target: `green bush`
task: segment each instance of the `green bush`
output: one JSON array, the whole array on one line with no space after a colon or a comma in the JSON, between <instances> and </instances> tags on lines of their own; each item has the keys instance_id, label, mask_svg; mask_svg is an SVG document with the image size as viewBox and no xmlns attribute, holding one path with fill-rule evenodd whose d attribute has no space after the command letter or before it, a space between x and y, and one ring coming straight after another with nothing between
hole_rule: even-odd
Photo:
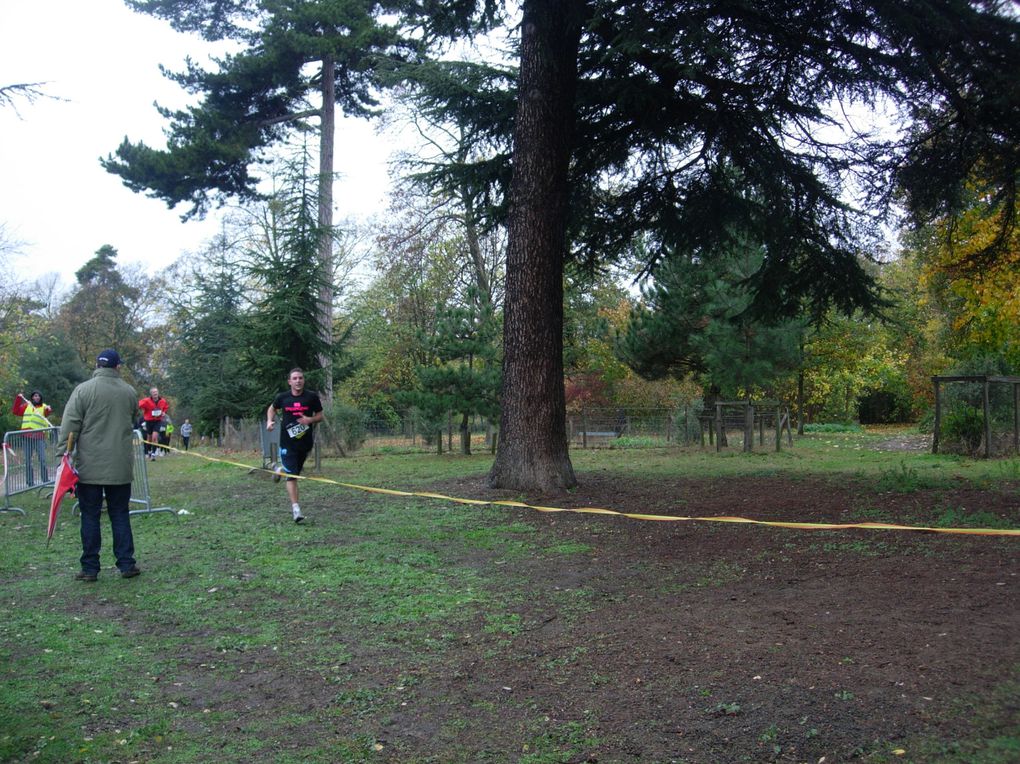
<instances>
[{"instance_id":1,"label":"green bush","mask_svg":"<svg viewBox=\"0 0 1020 764\"><path fill-rule=\"evenodd\" d=\"M985 422L982 410L973 406L958 405L945 414L942 429L943 437L949 441L957 441L963 444L968 453L976 453L980 448L984 438Z\"/></svg>"},{"instance_id":2,"label":"green bush","mask_svg":"<svg viewBox=\"0 0 1020 764\"><path fill-rule=\"evenodd\" d=\"M805 424L804 429L805 433L863 433L864 431L860 425L855 423L824 423L820 424Z\"/></svg>"},{"instance_id":3,"label":"green bush","mask_svg":"<svg viewBox=\"0 0 1020 764\"><path fill-rule=\"evenodd\" d=\"M886 366L880 373L878 382L858 397L858 420L864 424L903 423L915 421L920 411L904 370Z\"/></svg>"},{"instance_id":4,"label":"green bush","mask_svg":"<svg viewBox=\"0 0 1020 764\"><path fill-rule=\"evenodd\" d=\"M363 445L366 437L366 417L365 413L354 407L339 403L334 403L332 407L325 411L325 422L321 425L322 433L327 443L335 448L338 447L349 453L355 451Z\"/></svg>"},{"instance_id":5,"label":"green bush","mask_svg":"<svg viewBox=\"0 0 1020 764\"><path fill-rule=\"evenodd\" d=\"M930 434L934 431L934 406L929 406L922 414L917 424L917 429L919 433Z\"/></svg>"},{"instance_id":6,"label":"green bush","mask_svg":"<svg viewBox=\"0 0 1020 764\"><path fill-rule=\"evenodd\" d=\"M677 440L684 443L693 443L699 440L701 435L701 426L698 418L703 414L705 409L704 401L700 396L685 401L674 409L672 414L675 427Z\"/></svg>"}]
</instances>

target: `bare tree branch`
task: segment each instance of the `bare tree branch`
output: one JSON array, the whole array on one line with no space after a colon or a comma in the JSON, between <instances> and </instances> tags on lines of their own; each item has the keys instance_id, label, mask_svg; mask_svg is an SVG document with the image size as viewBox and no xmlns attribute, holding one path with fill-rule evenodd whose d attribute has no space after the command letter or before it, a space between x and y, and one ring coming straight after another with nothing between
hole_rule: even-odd
<instances>
[{"instance_id":1,"label":"bare tree branch","mask_svg":"<svg viewBox=\"0 0 1020 764\"><path fill-rule=\"evenodd\" d=\"M48 82L34 82L30 83L18 83L4 86L0 86L0 108L7 107L13 108L20 119L21 115L16 106L16 98L21 98L31 104L40 99L48 99L62 101L67 100L62 98L45 93L41 88Z\"/></svg>"}]
</instances>

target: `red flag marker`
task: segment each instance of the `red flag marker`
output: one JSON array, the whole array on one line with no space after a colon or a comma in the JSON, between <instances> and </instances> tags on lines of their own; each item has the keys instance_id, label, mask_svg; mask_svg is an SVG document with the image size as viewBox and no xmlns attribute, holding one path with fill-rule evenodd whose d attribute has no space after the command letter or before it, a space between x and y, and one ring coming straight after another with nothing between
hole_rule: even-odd
<instances>
[{"instance_id":1,"label":"red flag marker","mask_svg":"<svg viewBox=\"0 0 1020 764\"><path fill-rule=\"evenodd\" d=\"M47 531L47 545L53 535L60 506L65 496L72 493L78 481L78 474L70 461L70 445L71 439L69 436L68 449L63 455L55 473L54 488L49 515Z\"/></svg>"}]
</instances>

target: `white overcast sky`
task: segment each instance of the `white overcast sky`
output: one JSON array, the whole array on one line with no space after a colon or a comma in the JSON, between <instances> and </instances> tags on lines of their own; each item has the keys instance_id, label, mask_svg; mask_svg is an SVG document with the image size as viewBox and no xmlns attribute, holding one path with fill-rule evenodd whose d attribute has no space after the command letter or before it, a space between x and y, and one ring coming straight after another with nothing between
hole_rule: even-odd
<instances>
[{"instance_id":1,"label":"white overcast sky","mask_svg":"<svg viewBox=\"0 0 1020 764\"><path fill-rule=\"evenodd\" d=\"M140 263L156 272L186 252L198 250L216 232L218 223L212 213L207 221L180 222L185 206L171 211L162 201L131 192L100 166L99 159L113 152L124 137L162 149L164 123L152 103L178 108L185 104L183 91L160 74L159 63L178 71L187 54L202 62L210 48L198 38L175 33L166 22L130 11L121 0L0 0L0 85L45 81L44 92L64 100L17 101L16 108L0 108L0 220L9 238L22 242L21 254L11 260L19 281L30 281L49 272L59 273L65 286L73 284L74 274L104 243L117 248L119 264ZM388 143L375 135L374 125L362 120L339 120L335 166L340 178L334 194L338 219L366 216L383 208L387 186Z\"/></svg>"}]
</instances>

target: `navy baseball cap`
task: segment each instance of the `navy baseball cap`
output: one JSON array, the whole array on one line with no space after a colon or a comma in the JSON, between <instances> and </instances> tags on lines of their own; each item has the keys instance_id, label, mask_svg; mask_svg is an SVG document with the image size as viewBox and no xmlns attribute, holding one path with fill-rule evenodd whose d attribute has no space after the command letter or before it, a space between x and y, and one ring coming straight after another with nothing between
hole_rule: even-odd
<instances>
[{"instance_id":1,"label":"navy baseball cap","mask_svg":"<svg viewBox=\"0 0 1020 764\"><path fill-rule=\"evenodd\" d=\"M111 368L115 368L121 365L121 360L117 351L113 349L108 349L101 352L97 357L97 366Z\"/></svg>"}]
</instances>

